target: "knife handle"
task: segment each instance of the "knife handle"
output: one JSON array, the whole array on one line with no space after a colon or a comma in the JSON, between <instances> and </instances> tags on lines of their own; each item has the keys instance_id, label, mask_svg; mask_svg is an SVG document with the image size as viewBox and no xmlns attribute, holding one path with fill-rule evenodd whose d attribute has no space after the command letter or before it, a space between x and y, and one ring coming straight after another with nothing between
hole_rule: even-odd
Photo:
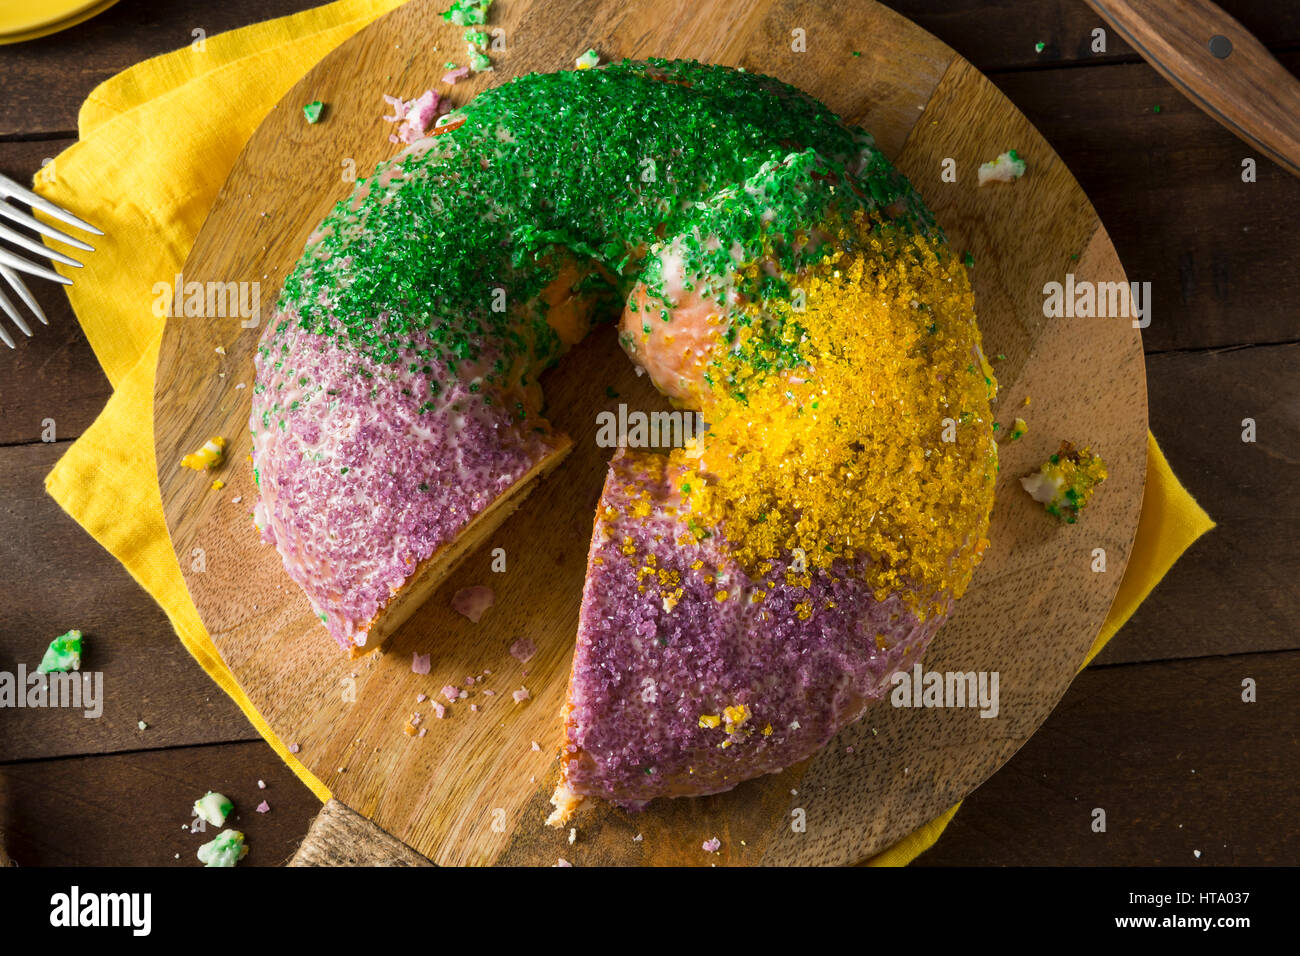
<instances>
[{"instance_id":1,"label":"knife handle","mask_svg":"<svg viewBox=\"0 0 1300 956\"><path fill-rule=\"evenodd\" d=\"M1210 0L1085 0L1094 11L1180 92L1222 125L1293 174L1300 177L1300 83L1240 24Z\"/></svg>"}]
</instances>

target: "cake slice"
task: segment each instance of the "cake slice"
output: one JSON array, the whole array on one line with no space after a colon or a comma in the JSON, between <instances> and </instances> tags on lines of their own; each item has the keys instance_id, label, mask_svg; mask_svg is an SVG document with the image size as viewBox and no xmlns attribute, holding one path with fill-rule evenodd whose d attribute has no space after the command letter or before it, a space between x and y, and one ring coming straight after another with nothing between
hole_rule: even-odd
<instances>
[{"instance_id":1,"label":"cake slice","mask_svg":"<svg viewBox=\"0 0 1300 956\"><path fill-rule=\"evenodd\" d=\"M751 578L727 556L718 537L700 531L683 503L678 478L667 456L623 451L612 460L595 520L569 692L563 711L562 779L553 797L552 825L566 823L583 797L596 796L631 809L659 797L704 795L728 790L744 780L781 770L811 755L887 690L891 674L918 661L945 616L934 613L921 622L896 593L878 602L859 568L843 565L830 572L803 570L789 560L767 561L764 573Z\"/></svg>"},{"instance_id":2,"label":"cake slice","mask_svg":"<svg viewBox=\"0 0 1300 956\"><path fill-rule=\"evenodd\" d=\"M307 330L289 312L269 331L256 360L259 372L252 413L254 475L261 494L253 516L265 540L278 546L287 573L305 592L313 610L343 649L354 657L378 647L517 506L538 481L561 461L572 444L535 411L541 397L524 389L485 388L466 362L452 375L439 360L424 354L419 334L392 361L383 363ZM485 343L478 363L490 365L496 356Z\"/></svg>"}]
</instances>

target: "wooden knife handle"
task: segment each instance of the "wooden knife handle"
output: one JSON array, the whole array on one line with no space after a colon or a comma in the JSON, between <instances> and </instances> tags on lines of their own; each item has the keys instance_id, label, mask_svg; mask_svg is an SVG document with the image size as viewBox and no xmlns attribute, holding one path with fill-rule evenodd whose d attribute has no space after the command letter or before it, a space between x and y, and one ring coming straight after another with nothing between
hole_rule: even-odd
<instances>
[{"instance_id":1,"label":"wooden knife handle","mask_svg":"<svg viewBox=\"0 0 1300 956\"><path fill-rule=\"evenodd\" d=\"M1086 0L1093 10L1185 96L1228 129L1292 173L1300 177L1300 84L1242 25L1209 0Z\"/></svg>"}]
</instances>

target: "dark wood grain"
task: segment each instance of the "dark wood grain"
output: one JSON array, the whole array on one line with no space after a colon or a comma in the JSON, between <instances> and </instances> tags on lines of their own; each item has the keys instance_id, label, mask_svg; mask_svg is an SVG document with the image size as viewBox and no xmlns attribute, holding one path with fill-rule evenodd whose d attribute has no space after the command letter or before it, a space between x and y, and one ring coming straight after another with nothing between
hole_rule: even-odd
<instances>
[{"instance_id":1,"label":"dark wood grain","mask_svg":"<svg viewBox=\"0 0 1300 956\"><path fill-rule=\"evenodd\" d=\"M921 865L985 864L996 865L1295 865L1300 856L1295 774L1300 762L1300 700L1292 691L1300 680L1300 653L1287 652L1089 669L1079 676L1048 722L997 775L969 797L939 842L916 862ZM1257 703L1242 702L1242 679L1256 680ZM1091 831L1093 808L1106 810L1106 833Z\"/></svg>"},{"instance_id":2,"label":"dark wood grain","mask_svg":"<svg viewBox=\"0 0 1300 956\"><path fill-rule=\"evenodd\" d=\"M1064 65L1094 65L1140 62L1140 56L1112 30L1107 30L1105 54L1092 50L1092 31L1105 23L1080 0L946 0L886 0L886 4L941 38L988 75L1013 70L1035 70ZM1291 3L1254 0L1221 0L1220 6L1273 50L1300 44L1300 7ZM1045 44L1041 53L1034 48L1037 41Z\"/></svg>"},{"instance_id":3,"label":"dark wood grain","mask_svg":"<svg viewBox=\"0 0 1300 956\"><path fill-rule=\"evenodd\" d=\"M1155 313L1143 336L1147 351L1300 340L1300 273L1296 269L1295 211L1300 209L1300 181L1264 158L1257 157L1257 182L1243 183L1241 162L1252 150L1179 96L1145 64L1003 75L993 79L1020 106L1070 166L1110 232L1131 281L1151 281ZM1300 54L1285 54L1282 59L1293 71L1300 70Z\"/></svg>"},{"instance_id":4,"label":"dark wood grain","mask_svg":"<svg viewBox=\"0 0 1300 956\"><path fill-rule=\"evenodd\" d=\"M225 825L244 831L251 851L240 866L280 866L288 861L321 805L264 743L259 741L115 755L67 758L0 765L0 834L9 854L19 866L197 866L196 849L216 834L210 825L204 834L188 830L194 801L212 789L232 799L235 809ZM254 810L263 799L271 806L265 814ZM267 784L265 791L256 786L259 778Z\"/></svg>"},{"instance_id":5,"label":"dark wood grain","mask_svg":"<svg viewBox=\"0 0 1300 956\"><path fill-rule=\"evenodd\" d=\"M2 712L0 761L157 748L218 740L254 739L258 736L229 698L210 681L181 645L161 609L108 554L61 510L43 490L43 477L68 445L41 443L0 449L0 567L3 571L5 594L0 610L0 671L15 673L20 662L34 669L50 640L72 628L82 629L85 637L84 670L102 672L103 712L95 719L58 707ZM142 719L149 725L143 732L136 725Z\"/></svg>"},{"instance_id":6,"label":"dark wood grain","mask_svg":"<svg viewBox=\"0 0 1300 956\"><path fill-rule=\"evenodd\" d=\"M1300 344L1147 356L1151 424L1177 474L1219 524L1216 529L1195 544L1098 659L1103 663L1300 648L1300 545L1300 509L1295 502L1300 483ZM1257 442L1242 443L1243 418L1256 420Z\"/></svg>"}]
</instances>

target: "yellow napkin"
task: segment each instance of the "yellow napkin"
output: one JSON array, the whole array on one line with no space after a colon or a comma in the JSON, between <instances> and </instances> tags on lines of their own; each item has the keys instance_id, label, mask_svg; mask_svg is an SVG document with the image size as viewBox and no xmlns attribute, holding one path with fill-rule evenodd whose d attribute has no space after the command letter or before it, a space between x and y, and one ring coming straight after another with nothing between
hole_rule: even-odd
<instances>
[{"instance_id":1,"label":"yellow napkin","mask_svg":"<svg viewBox=\"0 0 1300 956\"><path fill-rule=\"evenodd\" d=\"M36 190L108 231L67 295L114 391L100 416L70 448L46 479L46 488L61 506L120 561L165 610L185 647L244 712L264 738L322 801L330 797L327 788L285 749L243 693L215 649L188 594L164 522L153 447L153 380L164 320L151 313L153 282L180 272L196 234L241 148L268 111L309 68L345 39L404 0L341 0L326 6L197 41L191 47L142 62L96 87L79 112L79 140L36 175ZM1179 484L1151 438L1146 498L1132 557L1116 602L1088 658L1098 652L1181 554L1212 522ZM954 807L869 862L879 865L903 865L934 843L958 808Z\"/></svg>"}]
</instances>

